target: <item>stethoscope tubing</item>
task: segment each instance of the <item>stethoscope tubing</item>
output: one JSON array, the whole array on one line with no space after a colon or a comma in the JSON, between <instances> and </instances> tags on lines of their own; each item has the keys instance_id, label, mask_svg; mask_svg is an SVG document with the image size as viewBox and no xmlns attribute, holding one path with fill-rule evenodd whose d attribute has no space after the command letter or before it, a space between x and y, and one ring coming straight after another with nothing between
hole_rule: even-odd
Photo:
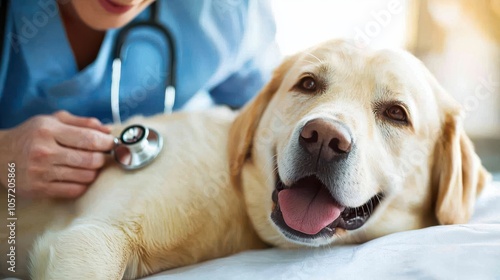
<instances>
[{"instance_id":1,"label":"stethoscope tubing","mask_svg":"<svg viewBox=\"0 0 500 280\"><path fill-rule=\"evenodd\" d=\"M176 93L176 71L177 67L176 62L176 54L175 41L172 34L168 28L160 23L158 5L158 0L151 5L151 13L150 20L134 22L126 26L118 33L113 52L113 56L111 82L111 106L113 119L114 123L121 123L120 111L119 104L120 86L122 63L122 51L127 37L134 28L139 28L143 27L152 28L160 32L165 39L168 46L166 53L167 61L169 57L169 63L165 63L168 67L168 74L165 80L164 105L164 113L168 114L172 112L175 101Z\"/></svg>"},{"instance_id":2,"label":"stethoscope tubing","mask_svg":"<svg viewBox=\"0 0 500 280\"><path fill-rule=\"evenodd\" d=\"M176 59L175 42L171 33L165 26L161 25L159 19L157 1L151 5L151 16L149 20L130 24L121 30L118 35L113 52L113 56L111 84L111 106L114 123L121 123L119 108L119 86L121 78L122 54L122 50L128 34L133 28L144 27L153 28L161 32L169 45L167 55L170 59L168 66L169 74L165 81L165 90L164 113L171 113L175 102L176 86ZM119 138L114 139L115 144L113 149L107 152L111 155L124 170L135 170L143 167L151 163L158 155L161 151L163 146L163 138L156 130L139 125L131 125L124 129ZM9 1L4 0L0 0L0 58L3 54L3 51L6 27L8 7ZM115 151L119 146L123 146L130 152L131 159L137 159L129 164L120 162ZM143 132L142 136L127 142L125 138L127 133L135 129ZM152 143L147 139L150 134L153 138Z\"/></svg>"}]
</instances>

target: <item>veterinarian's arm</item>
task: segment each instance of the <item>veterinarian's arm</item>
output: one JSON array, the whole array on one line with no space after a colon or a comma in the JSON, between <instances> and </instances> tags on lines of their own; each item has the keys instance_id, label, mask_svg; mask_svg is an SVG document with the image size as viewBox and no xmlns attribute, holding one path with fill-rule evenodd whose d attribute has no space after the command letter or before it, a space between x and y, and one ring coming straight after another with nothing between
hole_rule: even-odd
<instances>
[{"instance_id":1,"label":"veterinarian's arm","mask_svg":"<svg viewBox=\"0 0 500 280\"><path fill-rule=\"evenodd\" d=\"M27 197L52 197L71 198L76 197L84 193L90 183L94 181L100 168L104 165L105 159L104 151L110 150L113 145L113 138L109 133L109 129L101 124L97 119L91 118L78 117L62 111L51 115L33 117L15 128L0 131L0 183L5 186L8 163L14 162L16 166L16 192Z\"/></svg>"}]
</instances>

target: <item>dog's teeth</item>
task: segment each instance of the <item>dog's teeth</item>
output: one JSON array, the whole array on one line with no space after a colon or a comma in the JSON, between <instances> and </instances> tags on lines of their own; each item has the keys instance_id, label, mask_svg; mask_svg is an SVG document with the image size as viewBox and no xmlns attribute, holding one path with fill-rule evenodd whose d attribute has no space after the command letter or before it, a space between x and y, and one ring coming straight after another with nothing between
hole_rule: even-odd
<instances>
[{"instance_id":1,"label":"dog's teeth","mask_svg":"<svg viewBox=\"0 0 500 280\"><path fill-rule=\"evenodd\" d=\"M327 226L327 227L324 228L331 232L334 230L332 229L331 228Z\"/></svg>"}]
</instances>

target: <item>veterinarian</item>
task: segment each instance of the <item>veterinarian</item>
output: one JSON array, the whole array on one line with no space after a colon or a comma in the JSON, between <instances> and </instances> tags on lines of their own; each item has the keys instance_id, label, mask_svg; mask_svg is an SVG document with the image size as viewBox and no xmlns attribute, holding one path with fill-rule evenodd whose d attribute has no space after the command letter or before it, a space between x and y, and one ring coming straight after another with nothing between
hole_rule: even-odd
<instances>
[{"instance_id":1,"label":"veterinarian","mask_svg":"<svg viewBox=\"0 0 500 280\"><path fill-rule=\"evenodd\" d=\"M3 31L0 70L0 176L4 186L8 163L14 162L16 166L17 194L28 197L52 197L71 198L80 196L94 180L105 161L105 153L113 147L113 137L105 124L114 122L110 96L117 37L122 29L135 22L148 20L152 14L152 0L40 0L10 1L1 0L2 4ZM266 81L279 58L274 42L275 27L268 1L257 0L157 0L158 22L169 30L174 41L176 69L175 73L176 89L173 110L178 110L199 92L207 92L216 103L238 108L251 98ZM122 63L119 84L119 116L122 121L139 114L148 116L164 112L165 82L170 76L168 51L171 46L158 30L144 26L128 32L121 50Z\"/></svg>"}]
</instances>

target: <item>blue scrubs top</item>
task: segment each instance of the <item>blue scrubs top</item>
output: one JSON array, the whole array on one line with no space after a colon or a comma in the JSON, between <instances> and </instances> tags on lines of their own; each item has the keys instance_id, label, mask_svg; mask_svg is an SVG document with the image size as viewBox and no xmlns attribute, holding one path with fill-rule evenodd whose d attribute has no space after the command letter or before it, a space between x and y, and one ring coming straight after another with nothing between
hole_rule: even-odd
<instances>
[{"instance_id":1,"label":"blue scrubs top","mask_svg":"<svg viewBox=\"0 0 500 280\"><path fill-rule=\"evenodd\" d=\"M9 128L17 125L34 115L51 113L63 109L80 116L95 116L105 123L112 122L110 95L114 42L119 30L107 31L96 60L82 70L78 70L55 0L29 0L17 1L11 0L7 20L6 40L0 64L0 128ZM267 80L272 69L280 59L274 40L275 27L269 4L266 0L158 0L161 22L171 30L175 41L177 69L177 92L174 109L179 109L198 91L207 91L216 103L239 107L255 95ZM123 51L124 56L120 86L120 113L122 120L140 114L147 116L163 112L165 80L169 73L166 39L150 28L137 28L128 35ZM149 18L149 7L134 20L144 20Z\"/></svg>"}]
</instances>

